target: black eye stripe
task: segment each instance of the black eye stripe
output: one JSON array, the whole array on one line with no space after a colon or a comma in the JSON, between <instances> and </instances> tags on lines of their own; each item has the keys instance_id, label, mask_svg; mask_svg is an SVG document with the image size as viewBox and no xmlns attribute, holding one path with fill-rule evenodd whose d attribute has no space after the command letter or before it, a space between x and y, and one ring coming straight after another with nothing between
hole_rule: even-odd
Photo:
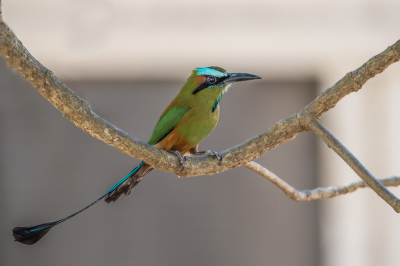
<instances>
[{"instance_id":1,"label":"black eye stripe","mask_svg":"<svg viewBox=\"0 0 400 266\"><path fill-rule=\"evenodd\" d=\"M204 82L198 86L193 92L192 94L194 95L195 94L199 92L204 89L208 88L208 87L211 85L207 83L209 82Z\"/></svg>"},{"instance_id":2,"label":"black eye stripe","mask_svg":"<svg viewBox=\"0 0 400 266\"><path fill-rule=\"evenodd\" d=\"M217 83L221 83L222 82L226 79L228 78L228 76L224 76L220 78L219 78Z\"/></svg>"},{"instance_id":3,"label":"black eye stripe","mask_svg":"<svg viewBox=\"0 0 400 266\"><path fill-rule=\"evenodd\" d=\"M224 76L222 77L218 77L207 75L205 75L206 79L206 81L201 84L194 90L192 94L194 95L195 94L211 86L215 86L222 82L229 77ZM214 83L210 83L209 84L208 79L212 77L216 79L216 81Z\"/></svg>"}]
</instances>

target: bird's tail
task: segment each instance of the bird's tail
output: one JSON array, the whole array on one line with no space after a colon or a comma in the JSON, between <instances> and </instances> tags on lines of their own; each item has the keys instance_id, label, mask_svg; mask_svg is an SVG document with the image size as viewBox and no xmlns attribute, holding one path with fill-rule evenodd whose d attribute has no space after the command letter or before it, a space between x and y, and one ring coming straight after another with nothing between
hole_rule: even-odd
<instances>
[{"instance_id":1,"label":"bird's tail","mask_svg":"<svg viewBox=\"0 0 400 266\"><path fill-rule=\"evenodd\" d=\"M17 241L24 244L31 245L35 243L41 239L44 235L48 233L51 228L73 217L87 209L102 199L106 197L105 201L107 202L116 201L122 193L129 194L132 190L143 178L143 177L153 169L151 166L143 162L134 169L126 176L122 179L116 184L105 194L84 208L62 219L47 223L41 224L35 226L23 227L16 227L12 230L15 241Z\"/></svg>"},{"instance_id":2,"label":"bird's tail","mask_svg":"<svg viewBox=\"0 0 400 266\"><path fill-rule=\"evenodd\" d=\"M129 195L131 192L144 177L146 175L153 169L152 167L144 162L143 162L135 168L126 176L111 188L108 193L109 193L105 198L106 203L115 202L122 194Z\"/></svg>"}]
</instances>

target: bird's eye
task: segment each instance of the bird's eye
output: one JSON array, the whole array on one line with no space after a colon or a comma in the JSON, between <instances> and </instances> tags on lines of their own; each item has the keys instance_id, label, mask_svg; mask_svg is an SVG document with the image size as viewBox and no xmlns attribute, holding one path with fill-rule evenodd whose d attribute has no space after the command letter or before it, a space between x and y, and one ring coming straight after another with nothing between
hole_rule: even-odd
<instances>
[{"instance_id":1,"label":"bird's eye","mask_svg":"<svg viewBox=\"0 0 400 266\"><path fill-rule=\"evenodd\" d=\"M210 84L215 84L217 81L216 77L212 76L208 76L210 77L207 77L207 82Z\"/></svg>"}]
</instances>

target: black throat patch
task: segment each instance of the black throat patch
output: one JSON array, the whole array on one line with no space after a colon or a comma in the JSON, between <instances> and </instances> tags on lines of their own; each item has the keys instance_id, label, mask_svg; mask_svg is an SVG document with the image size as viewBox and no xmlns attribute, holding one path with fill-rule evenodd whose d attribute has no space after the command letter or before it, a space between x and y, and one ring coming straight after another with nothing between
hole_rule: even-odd
<instances>
[{"instance_id":1,"label":"black throat patch","mask_svg":"<svg viewBox=\"0 0 400 266\"><path fill-rule=\"evenodd\" d=\"M219 103L222 97L222 93L221 93L217 100L214 104L212 108L212 112L214 112L217 108L219 105Z\"/></svg>"}]
</instances>

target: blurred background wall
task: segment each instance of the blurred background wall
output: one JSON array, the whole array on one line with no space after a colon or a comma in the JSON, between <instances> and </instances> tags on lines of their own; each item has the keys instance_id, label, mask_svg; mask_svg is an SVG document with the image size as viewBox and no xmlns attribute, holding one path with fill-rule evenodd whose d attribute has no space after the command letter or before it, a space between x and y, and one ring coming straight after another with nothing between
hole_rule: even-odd
<instances>
[{"instance_id":1,"label":"blurred background wall","mask_svg":"<svg viewBox=\"0 0 400 266\"><path fill-rule=\"evenodd\" d=\"M242 167L213 176L179 179L171 174L154 170L131 195L109 205L102 203L55 229L36 245L26 246L12 242L11 229L15 226L31 225L61 218L81 208L102 194L138 162L86 134L67 120L1 59L0 64L0 210L0 265L107 265L114 264L161 265L400 265L396 250L400 243L399 216L384 201L367 189L349 195L317 202L294 203L261 177ZM396 0L262 1L208 1L46 0L3 0L3 17L31 53L79 95L89 101L95 112L115 125L143 140L147 140L160 114L177 92L193 68L200 66L219 65L232 72L246 72L261 75L263 80L235 85L222 99L219 125L199 148L222 151L262 132L279 120L291 115L313 100L317 94L399 39L400 2ZM345 144L376 177L383 178L400 173L399 156L400 64L395 64L366 84L361 91L346 97L322 119L323 123ZM269 152L257 161L299 189L343 184L358 179L348 166L311 133L301 133L296 139ZM400 189L391 189L399 196Z\"/></svg>"}]
</instances>

